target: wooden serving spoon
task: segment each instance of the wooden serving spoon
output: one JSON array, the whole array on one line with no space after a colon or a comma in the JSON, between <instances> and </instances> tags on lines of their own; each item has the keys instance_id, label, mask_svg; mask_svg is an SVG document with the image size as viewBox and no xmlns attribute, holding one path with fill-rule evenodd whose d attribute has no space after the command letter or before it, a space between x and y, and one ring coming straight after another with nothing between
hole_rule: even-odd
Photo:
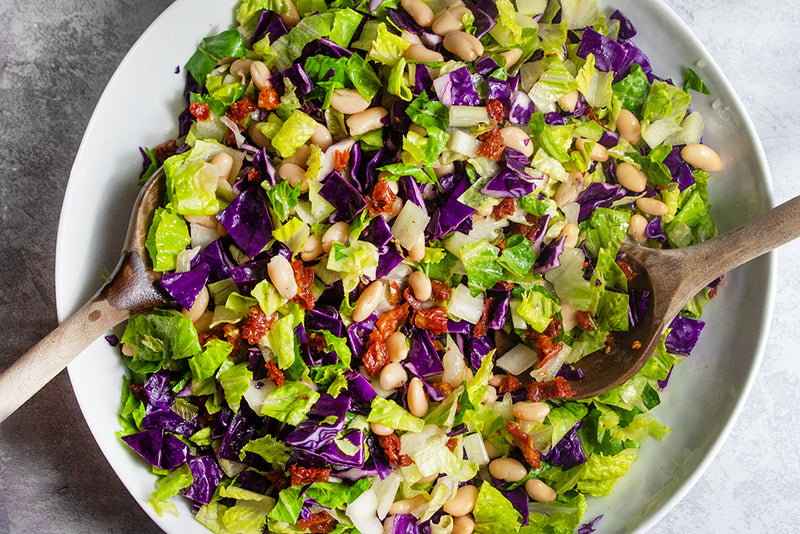
<instances>
[{"instance_id":1,"label":"wooden serving spoon","mask_svg":"<svg viewBox=\"0 0 800 534\"><path fill-rule=\"evenodd\" d=\"M161 275L150 270L144 244L154 211L161 203L164 195L165 185L163 169L159 169L146 183L140 191L135 202L120 260L107 283L97 292L95 296L21 357L0 375L0 423L37 392L65 367L70 361L104 333L133 315L156 307L173 308L178 306L158 283Z\"/></svg>"},{"instance_id":2,"label":"wooden serving spoon","mask_svg":"<svg viewBox=\"0 0 800 534\"><path fill-rule=\"evenodd\" d=\"M587 398L602 394L618 386L635 375L644 365L673 320L689 300L710 283L731 270L776 248L800 237L800 197L796 197L724 234L700 244L678 249L655 249L625 244L619 249L638 274L631 283L632 288L651 292L644 317L629 332L612 332L614 343L608 355L601 351L588 355L574 365L584 373L583 379L568 382L577 394L572 398Z\"/></svg>"}]
</instances>

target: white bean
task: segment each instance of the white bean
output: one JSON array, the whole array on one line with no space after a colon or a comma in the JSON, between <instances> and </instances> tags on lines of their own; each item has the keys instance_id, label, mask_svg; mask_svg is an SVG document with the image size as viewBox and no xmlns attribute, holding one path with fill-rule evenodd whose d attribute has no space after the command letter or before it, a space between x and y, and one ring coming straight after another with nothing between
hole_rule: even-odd
<instances>
[{"instance_id":1,"label":"white bean","mask_svg":"<svg viewBox=\"0 0 800 534\"><path fill-rule=\"evenodd\" d=\"M472 12L464 6L457 6L442 13L432 24L431 28L434 33L438 35L443 36L450 32L460 30L464 28L463 21L463 16Z\"/></svg>"},{"instance_id":2,"label":"white bean","mask_svg":"<svg viewBox=\"0 0 800 534\"><path fill-rule=\"evenodd\" d=\"M369 106L370 102L363 98L359 92L355 89L336 89L332 93L330 106L334 109L344 114L350 115L365 111Z\"/></svg>"},{"instance_id":3,"label":"white bean","mask_svg":"<svg viewBox=\"0 0 800 534\"><path fill-rule=\"evenodd\" d=\"M377 435L382 436L390 435L394 433L394 429L386 425L380 423L372 422L370 424L370 428L373 433Z\"/></svg>"},{"instance_id":4,"label":"white bean","mask_svg":"<svg viewBox=\"0 0 800 534\"><path fill-rule=\"evenodd\" d=\"M233 165L233 157L226 152L220 152L211 160L211 164L217 169L218 176L226 181L229 180L229 176Z\"/></svg>"},{"instance_id":5,"label":"white bean","mask_svg":"<svg viewBox=\"0 0 800 534\"><path fill-rule=\"evenodd\" d=\"M636 145L641 139L641 125L637 117L633 113L626 109L622 109L619 114L616 123L617 130L624 139L633 145Z\"/></svg>"},{"instance_id":6,"label":"white bean","mask_svg":"<svg viewBox=\"0 0 800 534\"><path fill-rule=\"evenodd\" d=\"M500 130L504 145L508 147L516 150L522 153L529 158L532 156L534 151L533 144L528 134L518 127L508 126Z\"/></svg>"},{"instance_id":7,"label":"white bean","mask_svg":"<svg viewBox=\"0 0 800 534\"><path fill-rule=\"evenodd\" d=\"M598 142L595 142L589 155L590 159L597 162L604 162L608 160L608 154L607 149L603 145ZM586 143L591 141L587 139L580 138L575 141L575 145L579 150L583 150Z\"/></svg>"},{"instance_id":8,"label":"white bean","mask_svg":"<svg viewBox=\"0 0 800 534\"><path fill-rule=\"evenodd\" d=\"M263 90L271 85L269 81L271 74L267 66L261 61L255 60L250 65L250 72L251 78L254 84L259 91Z\"/></svg>"},{"instance_id":9,"label":"white bean","mask_svg":"<svg viewBox=\"0 0 800 534\"><path fill-rule=\"evenodd\" d=\"M632 214L629 220L628 234L638 243L644 243L647 239L646 228L648 223L647 219L643 216L639 214Z\"/></svg>"},{"instance_id":10,"label":"white bean","mask_svg":"<svg viewBox=\"0 0 800 534\"><path fill-rule=\"evenodd\" d=\"M199 293L190 309L183 309L182 314L187 317L193 322L198 321L208 307L209 301L209 293L206 287L204 286Z\"/></svg>"},{"instance_id":11,"label":"white bean","mask_svg":"<svg viewBox=\"0 0 800 534\"><path fill-rule=\"evenodd\" d=\"M486 404L496 402L498 397L496 387L489 385L491 386L487 386L487 389L481 401L482 404Z\"/></svg>"},{"instance_id":12,"label":"white bean","mask_svg":"<svg viewBox=\"0 0 800 534\"><path fill-rule=\"evenodd\" d=\"M616 166L615 170L617 180L620 185L633 192L641 192L645 190L647 182L647 176L633 165L626 162L619 162Z\"/></svg>"},{"instance_id":13,"label":"white bean","mask_svg":"<svg viewBox=\"0 0 800 534\"><path fill-rule=\"evenodd\" d=\"M506 61L506 69L510 69L522 56L523 51L518 48L513 48L509 50L498 54L503 57Z\"/></svg>"},{"instance_id":14,"label":"white bean","mask_svg":"<svg viewBox=\"0 0 800 534\"><path fill-rule=\"evenodd\" d=\"M287 26L294 26L298 24L300 20L299 14L292 0L284 0L284 1L288 8L288 11L279 13L279 17L282 22Z\"/></svg>"},{"instance_id":15,"label":"white bean","mask_svg":"<svg viewBox=\"0 0 800 534\"><path fill-rule=\"evenodd\" d=\"M211 310L206 310L197 320L193 322L195 329L199 334L205 333L209 331L214 317L214 312Z\"/></svg>"},{"instance_id":16,"label":"white bean","mask_svg":"<svg viewBox=\"0 0 800 534\"><path fill-rule=\"evenodd\" d=\"M122 354L128 357L133 357L135 354L135 350L134 346L126 343L121 344L121 350Z\"/></svg>"},{"instance_id":17,"label":"white bean","mask_svg":"<svg viewBox=\"0 0 800 534\"><path fill-rule=\"evenodd\" d=\"M245 58L238 58L230 64L229 73L240 78L242 83L245 83L246 79L246 74L250 72L250 68L253 60Z\"/></svg>"},{"instance_id":18,"label":"white bean","mask_svg":"<svg viewBox=\"0 0 800 534\"><path fill-rule=\"evenodd\" d=\"M557 101L558 104L561 109L569 113L574 112L579 98L579 93L577 89L576 89L560 97Z\"/></svg>"},{"instance_id":19,"label":"white bean","mask_svg":"<svg viewBox=\"0 0 800 534\"><path fill-rule=\"evenodd\" d=\"M389 509L388 513L389 515L408 514L415 509L427 503L428 500L423 493L414 497L393 502Z\"/></svg>"},{"instance_id":20,"label":"white bean","mask_svg":"<svg viewBox=\"0 0 800 534\"><path fill-rule=\"evenodd\" d=\"M448 514L454 517L462 517L472 512L476 503L478 495L478 488L473 485L465 485L458 488L454 496L443 505L443 511Z\"/></svg>"},{"instance_id":21,"label":"white bean","mask_svg":"<svg viewBox=\"0 0 800 534\"><path fill-rule=\"evenodd\" d=\"M332 136L330 132L327 127L321 124L317 124L316 128L310 139L311 143L317 146L323 151L327 150L331 146L333 142Z\"/></svg>"},{"instance_id":22,"label":"white bean","mask_svg":"<svg viewBox=\"0 0 800 534\"><path fill-rule=\"evenodd\" d=\"M453 523L452 534L471 534L474 532L475 526L474 520L468 515L458 517L454 518Z\"/></svg>"},{"instance_id":23,"label":"white bean","mask_svg":"<svg viewBox=\"0 0 800 534\"><path fill-rule=\"evenodd\" d=\"M416 261L418 262L423 260L425 256L425 241L424 234L420 234L417 238L414 244L408 252L408 256L412 261Z\"/></svg>"},{"instance_id":24,"label":"white bean","mask_svg":"<svg viewBox=\"0 0 800 534\"><path fill-rule=\"evenodd\" d=\"M394 390L407 380L407 375L406 371L400 363L388 363L381 371L379 381L381 388L388 391Z\"/></svg>"},{"instance_id":25,"label":"white bean","mask_svg":"<svg viewBox=\"0 0 800 534\"><path fill-rule=\"evenodd\" d=\"M211 215L185 215L184 218L188 223L192 224L196 224L207 228L216 229L218 222L215 216Z\"/></svg>"},{"instance_id":26,"label":"white bean","mask_svg":"<svg viewBox=\"0 0 800 534\"><path fill-rule=\"evenodd\" d=\"M439 53L426 47L420 43L414 43L404 51L404 56L407 60L425 63L440 62L444 60L443 56Z\"/></svg>"},{"instance_id":27,"label":"white bean","mask_svg":"<svg viewBox=\"0 0 800 534\"><path fill-rule=\"evenodd\" d=\"M297 295L298 287L294 275L294 271L289 261L283 256L279 254L271 259L267 266L267 270L269 278L272 283L283 297L287 299L292 299Z\"/></svg>"},{"instance_id":28,"label":"white bean","mask_svg":"<svg viewBox=\"0 0 800 534\"><path fill-rule=\"evenodd\" d=\"M347 126L351 136L360 135L381 127L383 124L383 118L389 113L385 108L378 106L373 107L350 116L346 121Z\"/></svg>"},{"instance_id":29,"label":"white bean","mask_svg":"<svg viewBox=\"0 0 800 534\"><path fill-rule=\"evenodd\" d=\"M409 352L409 348L405 334L397 330L388 336L385 342L389 358L391 362L401 362L406 358Z\"/></svg>"},{"instance_id":30,"label":"white bean","mask_svg":"<svg viewBox=\"0 0 800 534\"><path fill-rule=\"evenodd\" d=\"M323 249L322 240L312 233L306 241L300 255L302 260L307 262L312 261L324 253Z\"/></svg>"},{"instance_id":31,"label":"white bean","mask_svg":"<svg viewBox=\"0 0 800 534\"><path fill-rule=\"evenodd\" d=\"M421 39L416 34L403 30L401 33L401 38L402 38L411 45L418 44L422 44Z\"/></svg>"},{"instance_id":32,"label":"white bean","mask_svg":"<svg viewBox=\"0 0 800 534\"><path fill-rule=\"evenodd\" d=\"M431 281L425 273L421 271L413 271L409 277L409 284L416 298L421 301L426 301L431 297L432 291L432 286Z\"/></svg>"},{"instance_id":33,"label":"white bean","mask_svg":"<svg viewBox=\"0 0 800 534\"><path fill-rule=\"evenodd\" d=\"M568 179L560 184L554 195L554 199L558 207L562 208L568 204L572 203L583 189L583 173L572 172L568 174Z\"/></svg>"},{"instance_id":34,"label":"white bean","mask_svg":"<svg viewBox=\"0 0 800 534\"><path fill-rule=\"evenodd\" d=\"M532 499L540 502L547 503L555 501L557 497L557 493L549 486L540 480L536 479L529 479L525 484L526 491Z\"/></svg>"},{"instance_id":35,"label":"white bean","mask_svg":"<svg viewBox=\"0 0 800 534\"><path fill-rule=\"evenodd\" d=\"M407 402L410 413L416 417L422 417L428 412L429 402L424 387L424 386L419 378L415 377L409 383L407 395Z\"/></svg>"},{"instance_id":36,"label":"white bean","mask_svg":"<svg viewBox=\"0 0 800 534\"><path fill-rule=\"evenodd\" d=\"M455 30L444 34L443 45L445 49L465 61L474 61L484 52L484 48L479 39L472 35L460 30Z\"/></svg>"},{"instance_id":37,"label":"white bean","mask_svg":"<svg viewBox=\"0 0 800 534\"><path fill-rule=\"evenodd\" d=\"M580 230L578 226L572 223L566 223L562 229L558 237L565 237L564 246L566 248L574 248L577 246L579 237Z\"/></svg>"},{"instance_id":38,"label":"white bean","mask_svg":"<svg viewBox=\"0 0 800 534\"><path fill-rule=\"evenodd\" d=\"M668 213L668 208L666 204L652 197L641 197L635 201L638 209L647 214L657 216L662 216Z\"/></svg>"},{"instance_id":39,"label":"white bean","mask_svg":"<svg viewBox=\"0 0 800 534\"><path fill-rule=\"evenodd\" d=\"M350 227L349 224L343 221L339 221L330 226L323 235L321 240L322 248L325 253L330 253L334 243L346 244L349 240L348 236Z\"/></svg>"},{"instance_id":40,"label":"white bean","mask_svg":"<svg viewBox=\"0 0 800 534\"><path fill-rule=\"evenodd\" d=\"M376 280L364 289L358 298L353 314L353 322L361 322L368 318L376 309L380 302L384 292L384 283L380 280Z\"/></svg>"},{"instance_id":41,"label":"white bean","mask_svg":"<svg viewBox=\"0 0 800 534\"><path fill-rule=\"evenodd\" d=\"M294 163L285 161L278 167L277 174L293 187L298 187L299 185L301 191L307 191L309 187L305 171L302 167Z\"/></svg>"},{"instance_id":42,"label":"white bean","mask_svg":"<svg viewBox=\"0 0 800 534\"><path fill-rule=\"evenodd\" d=\"M548 404L542 402L520 401L512 405L512 414L518 419L523 421L538 422L542 422L549 413L550 412L550 408Z\"/></svg>"},{"instance_id":43,"label":"white bean","mask_svg":"<svg viewBox=\"0 0 800 534\"><path fill-rule=\"evenodd\" d=\"M414 20L418 24L423 27L429 27L432 23L434 19L434 14L432 9L425 3L420 0L401 0L401 4L404 9Z\"/></svg>"},{"instance_id":44,"label":"white bean","mask_svg":"<svg viewBox=\"0 0 800 534\"><path fill-rule=\"evenodd\" d=\"M311 147L308 145L301 145L292 155L284 159L282 163L293 163L304 168L311 153Z\"/></svg>"},{"instance_id":45,"label":"white bean","mask_svg":"<svg viewBox=\"0 0 800 534\"><path fill-rule=\"evenodd\" d=\"M711 148L703 144L690 144L681 149L681 156L686 162L695 167L708 172L716 172L721 170L723 166L720 156Z\"/></svg>"},{"instance_id":46,"label":"white bean","mask_svg":"<svg viewBox=\"0 0 800 534\"><path fill-rule=\"evenodd\" d=\"M498 449L489 441L484 441L484 447L487 453L487 456L492 459L498 458L502 456Z\"/></svg>"},{"instance_id":47,"label":"white bean","mask_svg":"<svg viewBox=\"0 0 800 534\"><path fill-rule=\"evenodd\" d=\"M516 482L523 479L527 473L527 471L522 463L512 458L505 457L501 457L491 461L489 467L490 474L495 478L509 482Z\"/></svg>"}]
</instances>

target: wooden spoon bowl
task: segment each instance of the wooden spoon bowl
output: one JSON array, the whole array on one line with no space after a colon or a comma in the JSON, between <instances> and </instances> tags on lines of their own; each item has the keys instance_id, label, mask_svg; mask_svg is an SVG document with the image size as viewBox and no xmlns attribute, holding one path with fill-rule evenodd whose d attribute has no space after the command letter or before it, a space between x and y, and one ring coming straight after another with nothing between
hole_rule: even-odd
<instances>
[{"instance_id":1,"label":"wooden spoon bowl","mask_svg":"<svg viewBox=\"0 0 800 534\"><path fill-rule=\"evenodd\" d=\"M109 280L90 300L43 339L29 350L0 375L0 422L11 414L67 366L70 361L104 333L133 315L156 307L175 308L177 304L158 283L162 275L151 270L144 244L155 209L161 205L165 189L164 169L159 169L141 189L134 205L121 257Z\"/></svg>"}]
</instances>

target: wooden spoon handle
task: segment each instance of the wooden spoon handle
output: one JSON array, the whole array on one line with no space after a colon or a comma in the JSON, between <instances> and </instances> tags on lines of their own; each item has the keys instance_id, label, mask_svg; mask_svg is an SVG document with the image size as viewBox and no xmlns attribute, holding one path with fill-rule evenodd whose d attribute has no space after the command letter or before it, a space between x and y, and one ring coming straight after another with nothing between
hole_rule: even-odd
<instances>
[{"instance_id":1,"label":"wooden spoon handle","mask_svg":"<svg viewBox=\"0 0 800 534\"><path fill-rule=\"evenodd\" d=\"M726 273L747 262L800 237L800 197L795 197L738 227L716 238L684 250L693 257L695 268L701 271L705 283L699 283L700 288Z\"/></svg>"},{"instance_id":2,"label":"wooden spoon handle","mask_svg":"<svg viewBox=\"0 0 800 534\"><path fill-rule=\"evenodd\" d=\"M131 314L126 310L116 309L103 299L93 299L86 304L28 351L0 375L0 423L29 399L62 370L70 361L104 333L127 318Z\"/></svg>"}]
</instances>

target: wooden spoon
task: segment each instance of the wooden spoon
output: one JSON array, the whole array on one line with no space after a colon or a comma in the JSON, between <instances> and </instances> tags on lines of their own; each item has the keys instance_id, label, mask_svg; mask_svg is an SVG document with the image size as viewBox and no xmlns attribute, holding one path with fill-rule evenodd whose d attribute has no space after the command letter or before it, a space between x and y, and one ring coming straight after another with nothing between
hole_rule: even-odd
<instances>
[{"instance_id":1,"label":"wooden spoon","mask_svg":"<svg viewBox=\"0 0 800 534\"><path fill-rule=\"evenodd\" d=\"M633 376L642 368L675 317L690 299L710 283L731 270L780 246L800 237L800 197L796 197L724 234L703 243L680 249L656 249L624 244L620 249L638 273L630 285L636 289L650 291L650 296L644 318L628 332L616 332L612 334L614 341L613 347L608 354L600 351L588 355L574 365L584 373L583 379L568 382L576 392L575 398L587 398L602 394L620 385Z\"/></svg>"},{"instance_id":2,"label":"wooden spoon","mask_svg":"<svg viewBox=\"0 0 800 534\"><path fill-rule=\"evenodd\" d=\"M146 183L140 191L134 206L120 260L109 280L94 297L16 361L0 375L0 422L5 419L38 391L56 375L76 356L108 330L132 316L155 307L173 308L178 306L158 283L161 275L150 270L144 244L155 208L160 205L164 195L165 185L163 169L159 169Z\"/></svg>"}]
</instances>

